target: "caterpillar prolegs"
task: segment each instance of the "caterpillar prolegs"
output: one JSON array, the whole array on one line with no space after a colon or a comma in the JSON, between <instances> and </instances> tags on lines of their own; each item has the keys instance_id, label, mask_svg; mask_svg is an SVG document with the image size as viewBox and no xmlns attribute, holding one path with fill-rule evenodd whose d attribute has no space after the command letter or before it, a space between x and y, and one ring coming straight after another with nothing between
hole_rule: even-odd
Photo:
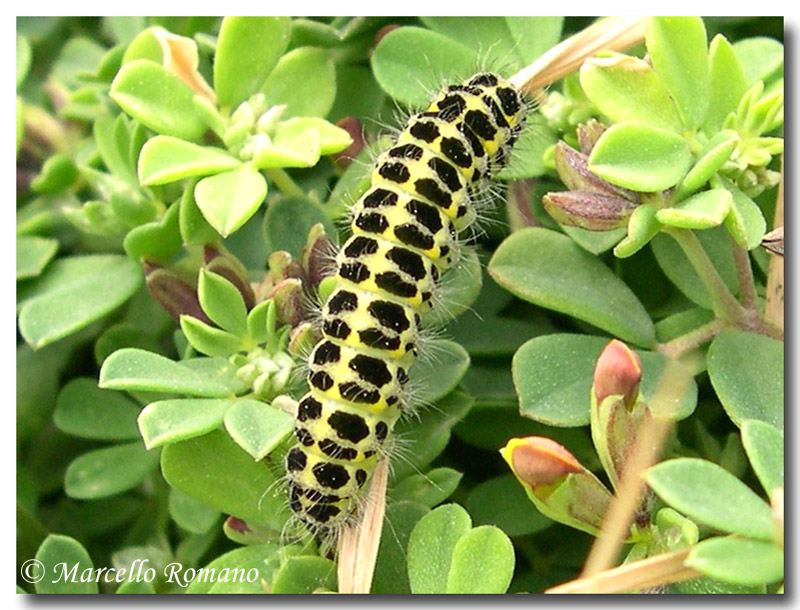
<instances>
[{"instance_id":1,"label":"caterpillar prolegs","mask_svg":"<svg viewBox=\"0 0 800 610\"><path fill-rule=\"evenodd\" d=\"M299 402L295 428L297 443L286 455L291 510L316 532L334 531L351 520L378 460L382 458L394 424L408 406L406 387L409 368L417 357L421 315L429 310L442 273L457 261L457 236L475 220L475 197L505 162L524 122L525 104L519 92L495 74L481 73L461 84L450 86L434 97L426 111L410 117L393 147L379 156L371 172L371 185L353 206L352 234L336 257L336 284L322 310L322 338L310 354L308 364L309 391Z\"/></svg>"}]
</instances>

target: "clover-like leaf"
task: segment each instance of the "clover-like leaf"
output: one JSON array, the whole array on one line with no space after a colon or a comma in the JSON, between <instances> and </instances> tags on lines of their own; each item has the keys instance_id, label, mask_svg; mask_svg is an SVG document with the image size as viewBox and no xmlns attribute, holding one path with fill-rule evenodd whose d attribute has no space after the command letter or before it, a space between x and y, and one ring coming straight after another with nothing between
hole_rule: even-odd
<instances>
[{"instance_id":1,"label":"clover-like leaf","mask_svg":"<svg viewBox=\"0 0 800 610\"><path fill-rule=\"evenodd\" d=\"M202 179L195 188L194 194L197 205L208 222L224 237L236 231L256 212L267 194L267 185L262 175L257 171L247 166L239 168Z\"/></svg>"},{"instance_id":2,"label":"clover-like leaf","mask_svg":"<svg viewBox=\"0 0 800 610\"><path fill-rule=\"evenodd\" d=\"M728 115L736 110L739 102L747 89L747 81L742 66L732 45L723 35L719 34L711 42L709 49L709 74L710 90L709 105L704 125L704 129L710 134L719 130Z\"/></svg>"},{"instance_id":3,"label":"clover-like leaf","mask_svg":"<svg viewBox=\"0 0 800 610\"><path fill-rule=\"evenodd\" d=\"M661 129L665 129L680 133L682 124L678 111L663 82L648 63L642 59L615 53L605 53L585 61L580 72L580 83L586 94L602 113L616 122L637 122Z\"/></svg>"},{"instance_id":4,"label":"clover-like leaf","mask_svg":"<svg viewBox=\"0 0 800 610\"><path fill-rule=\"evenodd\" d=\"M328 50L312 47L300 47L292 50L280 58L272 72L260 88L265 95L269 105L286 105L286 117L323 117L327 115L333 104L336 93L336 73L332 55ZM304 87L298 87L296 83L303 83Z\"/></svg>"},{"instance_id":5,"label":"clover-like leaf","mask_svg":"<svg viewBox=\"0 0 800 610\"><path fill-rule=\"evenodd\" d=\"M659 209L653 204L644 204L637 207L632 213L627 226L627 234L624 239L617 244L614 248L614 255L620 258L625 258L633 255L647 244L661 229L662 225L658 221L656 215Z\"/></svg>"},{"instance_id":6,"label":"clover-like leaf","mask_svg":"<svg viewBox=\"0 0 800 610\"><path fill-rule=\"evenodd\" d=\"M709 74L706 31L702 19L698 17L651 17L648 22L646 41L648 51L653 68L663 82L675 104L686 128L690 129L698 127L704 120L709 104Z\"/></svg>"},{"instance_id":7,"label":"clover-like leaf","mask_svg":"<svg viewBox=\"0 0 800 610\"><path fill-rule=\"evenodd\" d=\"M35 348L42 347L75 332L114 310L130 298L142 283L142 275L137 265L127 257L109 254L66 257L55 262L36 281L20 299L22 305L19 316L19 328L24 339Z\"/></svg>"},{"instance_id":8,"label":"clover-like leaf","mask_svg":"<svg viewBox=\"0 0 800 610\"><path fill-rule=\"evenodd\" d=\"M661 463L649 469L645 476L647 483L665 502L691 519L719 530L764 540L771 540L773 532L772 515L769 505L727 470L712 462L695 458L676 458Z\"/></svg>"},{"instance_id":9,"label":"clover-like leaf","mask_svg":"<svg viewBox=\"0 0 800 610\"><path fill-rule=\"evenodd\" d=\"M703 541L693 548L684 562L685 565L715 579L742 585L754 585L779 582L784 578L784 559L783 552L774 543L755 540L725 537L716 537Z\"/></svg>"},{"instance_id":10,"label":"clover-like leaf","mask_svg":"<svg viewBox=\"0 0 800 610\"><path fill-rule=\"evenodd\" d=\"M760 420L745 420L742 424L741 429L743 446L753 469L767 494L771 497L777 488L784 488L784 434L777 428Z\"/></svg>"},{"instance_id":11,"label":"clover-like leaf","mask_svg":"<svg viewBox=\"0 0 800 610\"><path fill-rule=\"evenodd\" d=\"M99 379L99 387L112 389L153 391L202 397L230 397L232 393L228 386L218 380L196 373L189 368L162 356L136 348L125 348L114 353L105 360L101 369Z\"/></svg>"},{"instance_id":12,"label":"clover-like leaf","mask_svg":"<svg viewBox=\"0 0 800 610\"><path fill-rule=\"evenodd\" d=\"M670 207L659 210L656 214L656 219L664 225L690 229L706 229L718 226L725 220L731 208L733 198L730 192L725 189L711 189L694 195Z\"/></svg>"},{"instance_id":13,"label":"clover-like leaf","mask_svg":"<svg viewBox=\"0 0 800 610\"><path fill-rule=\"evenodd\" d=\"M177 399L158 401L147 405L140 413L138 419L138 426L146 447L149 449L203 435L221 426L226 412L236 403L231 399Z\"/></svg>"},{"instance_id":14,"label":"clover-like leaf","mask_svg":"<svg viewBox=\"0 0 800 610\"><path fill-rule=\"evenodd\" d=\"M156 468L159 457L158 452L147 452L140 441L118 445L88 452L80 456L70 463L64 476L64 485L67 495L80 499L91 499L100 498L120 493L136 487L143 481L146 476Z\"/></svg>"},{"instance_id":15,"label":"clover-like leaf","mask_svg":"<svg viewBox=\"0 0 800 610\"><path fill-rule=\"evenodd\" d=\"M141 59L124 64L111 85L110 96L128 114L144 125L159 133L191 141L197 141L206 130L206 126L199 116L193 103L194 92L188 85L153 61Z\"/></svg>"},{"instance_id":16,"label":"clover-like leaf","mask_svg":"<svg viewBox=\"0 0 800 610\"><path fill-rule=\"evenodd\" d=\"M160 185L190 177L217 173L233 169L241 165L241 162L221 150L210 147L204 147L169 136L157 136L147 141L141 151L138 164L139 179L143 185Z\"/></svg>"},{"instance_id":17,"label":"clover-like leaf","mask_svg":"<svg viewBox=\"0 0 800 610\"><path fill-rule=\"evenodd\" d=\"M515 233L501 244L490 261L488 271L495 281L511 293L540 306L567 314L588 322L637 345L651 346L655 340L653 323L643 306L629 288L600 261L573 243L568 237L544 228L529 228Z\"/></svg>"},{"instance_id":18,"label":"clover-like leaf","mask_svg":"<svg viewBox=\"0 0 800 610\"><path fill-rule=\"evenodd\" d=\"M417 27L403 27L390 32L382 38L372 55L371 62L375 78L384 90L397 100L413 107L420 107L427 103L431 91L437 90L441 85L442 78L464 77L474 71L475 51L441 34ZM430 65L436 66L436 74L431 74ZM419 78L408 79L408 74L417 74Z\"/></svg>"},{"instance_id":19,"label":"clover-like leaf","mask_svg":"<svg viewBox=\"0 0 800 610\"><path fill-rule=\"evenodd\" d=\"M596 144L589 158L589 168L592 172L611 183L636 191L646 192L663 190L675 185L684 176L691 166L692 157L684 138L674 132L638 123L625 122L616 124L605 131Z\"/></svg>"},{"instance_id":20,"label":"clover-like leaf","mask_svg":"<svg viewBox=\"0 0 800 610\"><path fill-rule=\"evenodd\" d=\"M757 419L782 429L784 416L784 350L782 342L759 334L735 330L726 330L716 336L709 349L707 360L710 380L724 408L733 421L738 424L747 419Z\"/></svg>"},{"instance_id":21,"label":"clover-like leaf","mask_svg":"<svg viewBox=\"0 0 800 610\"><path fill-rule=\"evenodd\" d=\"M294 420L289 414L275 407L256 400L239 400L226 412L224 420L225 428L237 444L256 460L261 460L265 457L285 438L293 432Z\"/></svg>"},{"instance_id":22,"label":"clover-like leaf","mask_svg":"<svg viewBox=\"0 0 800 610\"><path fill-rule=\"evenodd\" d=\"M226 17L221 24L214 64L214 87L219 105L223 107L231 107L237 105L258 91L277 64L289 42L291 25L291 20L286 17Z\"/></svg>"}]
</instances>

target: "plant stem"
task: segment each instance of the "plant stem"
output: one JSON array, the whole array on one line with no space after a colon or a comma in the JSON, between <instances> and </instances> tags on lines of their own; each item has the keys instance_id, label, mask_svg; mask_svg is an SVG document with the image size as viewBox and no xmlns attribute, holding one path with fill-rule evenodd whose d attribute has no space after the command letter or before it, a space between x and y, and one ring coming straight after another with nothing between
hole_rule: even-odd
<instances>
[{"instance_id":1,"label":"plant stem","mask_svg":"<svg viewBox=\"0 0 800 610\"><path fill-rule=\"evenodd\" d=\"M745 317L746 313L725 284L695 234L687 229L673 229L667 232L676 240L711 295L713 303L713 310L718 317L728 321L738 321Z\"/></svg>"},{"instance_id":2,"label":"plant stem","mask_svg":"<svg viewBox=\"0 0 800 610\"><path fill-rule=\"evenodd\" d=\"M740 292L741 301L744 308L754 316L758 316L757 303L757 297L750 259L747 250L737 244L731 240L734 260Z\"/></svg>"},{"instance_id":3,"label":"plant stem","mask_svg":"<svg viewBox=\"0 0 800 610\"><path fill-rule=\"evenodd\" d=\"M701 326L696 329L658 346L658 351L668 357L677 359L687 352L699 347L713 338L726 326L722 319L718 318L708 323Z\"/></svg>"},{"instance_id":4,"label":"plant stem","mask_svg":"<svg viewBox=\"0 0 800 610\"><path fill-rule=\"evenodd\" d=\"M303 196L304 192L294 181L285 170L278 168L269 168L264 171L274 184L284 195L291 196Z\"/></svg>"}]
</instances>

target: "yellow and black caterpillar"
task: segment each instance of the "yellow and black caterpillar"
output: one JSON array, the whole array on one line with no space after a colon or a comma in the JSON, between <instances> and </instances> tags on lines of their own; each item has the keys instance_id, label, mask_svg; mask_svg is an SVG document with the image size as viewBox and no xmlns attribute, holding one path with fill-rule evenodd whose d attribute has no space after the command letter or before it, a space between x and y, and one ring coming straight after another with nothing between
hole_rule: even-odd
<instances>
[{"instance_id":1,"label":"yellow and black caterpillar","mask_svg":"<svg viewBox=\"0 0 800 610\"><path fill-rule=\"evenodd\" d=\"M417 356L421 315L430 309L441 274L457 261L458 234L476 219L475 196L505 163L523 125L526 105L516 88L494 74L480 73L462 84L448 87L434 98L425 112L410 117L394 146L379 156L372 170L370 187L354 204L351 236L336 257L336 286L322 309L322 338L308 357L309 391L299 402L295 428L297 443L286 456L291 507L299 519L318 532L334 531L351 521L358 508L362 492L384 450L395 423L406 407L408 371Z\"/></svg>"}]
</instances>

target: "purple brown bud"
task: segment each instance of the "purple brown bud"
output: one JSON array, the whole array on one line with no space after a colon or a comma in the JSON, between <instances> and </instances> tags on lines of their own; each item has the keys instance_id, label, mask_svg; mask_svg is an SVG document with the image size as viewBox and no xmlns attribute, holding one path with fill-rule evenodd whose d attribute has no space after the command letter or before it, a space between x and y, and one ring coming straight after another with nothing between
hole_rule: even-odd
<instances>
[{"instance_id":1,"label":"purple brown bud","mask_svg":"<svg viewBox=\"0 0 800 610\"><path fill-rule=\"evenodd\" d=\"M296 278L286 278L278 283L267 297L272 299L276 306L277 320L282 325L297 326L305 317L305 313L303 289L303 285L302 281Z\"/></svg>"},{"instance_id":2,"label":"purple brown bud","mask_svg":"<svg viewBox=\"0 0 800 610\"><path fill-rule=\"evenodd\" d=\"M776 256L784 257L784 227L779 227L768 233L763 238L761 244L767 251Z\"/></svg>"},{"instance_id":3,"label":"purple brown bud","mask_svg":"<svg viewBox=\"0 0 800 610\"><path fill-rule=\"evenodd\" d=\"M210 244L204 246L204 257L206 264L206 269L223 277L233 284L242 295L247 309L249 310L254 307L256 302L254 292L249 280L249 274L243 264L234 256L222 248Z\"/></svg>"},{"instance_id":4,"label":"purple brown bud","mask_svg":"<svg viewBox=\"0 0 800 610\"><path fill-rule=\"evenodd\" d=\"M605 231L626 226L631 215L638 205L627 199L614 195L610 195L587 191L574 190L548 193L542 198L543 205L547 211L557 222L569 226L573 226L592 231Z\"/></svg>"},{"instance_id":5,"label":"purple brown bud","mask_svg":"<svg viewBox=\"0 0 800 610\"><path fill-rule=\"evenodd\" d=\"M302 322L290 331L288 349L287 350L289 354L295 357L307 357L311 350L322 337L319 329L309 322Z\"/></svg>"},{"instance_id":6,"label":"purple brown bud","mask_svg":"<svg viewBox=\"0 0 800 610\"><path fill-rule=\"evenodd\" d=\"M152 298L157 302L171 315L178 321L183 314L189 315L210 325L214 326L210 320L203 311L200 305L196 287L173 270L164 268L148 262L143 262L143 267L146 278L146 287Z\"/></svg>"},{"instance_id":7,"label":"purple brown bud","mask_svg":"<svg viewBox=\"0 0 800 610\"><path fill-rule=\"evenodd\" d=\"M570 190L581 191L589 191L595 193L620 197L638 205L640 198L639 194L629 190L609 183L592 173L588 167L588 155L578 152L563 142L557 142L554 151L554 161L556 169L562 181Z\"/></svg>"},{"instance_id":8,"label":"purple brown bud","mask_svg":"<svg viewBox=\"0 0 800 610\"><path fill-rule=\"evenodd\" d=\"M333 261L335 254L335 246L325 232L324 226L320 223L316 223L311 229L301 255L302 267L305 271L310 284L311 291L316 292L319 284L324 278L334 273Z\"/></svg>"},{"instance_id":9,"label":"purple brown bud","mask_svg":"<svg viewBox=\"0 0 800 610\"><path fill-rule=\"evenodd\" d=\"M626 406L630 408L637 401L642 374L642 365L639 356L624 343L615 339L610 342L599 356L595 368L593 389L598 404L602 403L606 397L614 395L621 395Z\"/></svg>"},{"instance_id":10,"label":"purple brown bud","mask_svg":"<svg viewBox=\"0 0 800 610\"><path fill-rule=\"evenodd\" d=\"M606 131L606 127L594 119L592 119L586 123L579 125L577 129L577 135L581 151L585 155L589 155L602 134Z\"/></svg>"},{"instance_id":11,"label":"purple brown bud","mask_svg":"<svg viewBox=\"0 0 800 610\"><path fill-rule=\"evenodd\" d=\"M344 130L350 135L352 142L347 148L331 156L335 164L341 168L346 168L358 155L365 148L365 141L363 129L361 124L355 117L345 117L336 122L335 125Z\"/></svg>"}]
</instances>

